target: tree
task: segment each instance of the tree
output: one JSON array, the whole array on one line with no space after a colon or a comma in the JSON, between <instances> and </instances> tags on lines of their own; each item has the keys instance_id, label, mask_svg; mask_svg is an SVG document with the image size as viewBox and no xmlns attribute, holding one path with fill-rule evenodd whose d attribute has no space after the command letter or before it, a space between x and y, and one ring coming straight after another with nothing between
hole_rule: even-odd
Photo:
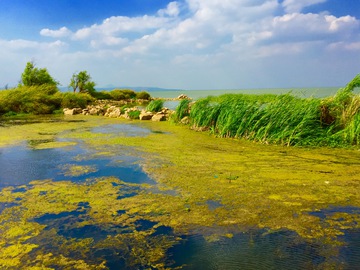
<instances>
[{"instance_id":1,"label":"tree","mask_svg":"<svg viewBox=\"0 0 360 270\"><path fill-rule=\"evenodd\" d=\"M71 79L69 86L70 87L72 88L74 93L78 90L79 93L88 93L93 94L95 91L95 82L91 81L91 76L86 72L88 71L81 71L78 73L74 73Z\"/></svg>"},{"instance_id":2,"label":"tree","mask_svg":"<svg viewBox=\"0 0 360 270\"><path fill-rule=\"evenodd\" d=\"M21 76L21 80L20 85L29 86L37 86L45 84L47 84L56 86L60 83L51 77L46 68L37 68L33 62L27 62L25 69Z\"/></svg>"}]
</instances>

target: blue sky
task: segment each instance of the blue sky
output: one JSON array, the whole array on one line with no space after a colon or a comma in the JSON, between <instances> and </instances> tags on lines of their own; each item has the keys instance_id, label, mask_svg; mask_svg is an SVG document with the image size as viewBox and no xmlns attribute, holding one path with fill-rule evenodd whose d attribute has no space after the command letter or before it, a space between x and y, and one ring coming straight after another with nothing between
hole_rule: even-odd
<instances>
[{"instance_id":1,"label":"blue sky","mask_svg":"<svg viewBox=\"0 0 360 270\"><path fill-rule=\"evenodd\" d=\"M99 87L116 86L150 86L167 88L198 89L282 88L343 86L360 72L360 0L183 0L175 1L153 0L0 0L0 87L16 85L27 62L34 61L38 67L46 67L52 76L66 87L73 73L86 69Z\"/></svg>"}]
</instances>

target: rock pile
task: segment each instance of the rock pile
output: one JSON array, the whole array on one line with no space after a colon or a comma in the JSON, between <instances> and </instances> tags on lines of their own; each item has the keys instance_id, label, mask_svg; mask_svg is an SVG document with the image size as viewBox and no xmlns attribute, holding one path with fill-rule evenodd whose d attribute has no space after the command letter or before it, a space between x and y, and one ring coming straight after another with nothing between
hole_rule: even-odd
<instances>
[{"instance_id":1,"label":"rock pile","mask_svg":"<svg viewBox=\"0 0 360 270\"><path fill-rule=\"evenodd\" d=\"M174 111L167 109L169 108L164 108L159 112L155 112L157 113L147 111L144 109L137 107L128 108L122 109L120 107L103 103L104 104L90 105L84 109L80 108L73 108L71 109L67 108L63 109L64 115L74 115L78 114L87 115L98 115L113 118L117 118L121 117L127 119L134 119L134 118L142 120L163 121L167 120Z\"/></svg>"}]
</instances>

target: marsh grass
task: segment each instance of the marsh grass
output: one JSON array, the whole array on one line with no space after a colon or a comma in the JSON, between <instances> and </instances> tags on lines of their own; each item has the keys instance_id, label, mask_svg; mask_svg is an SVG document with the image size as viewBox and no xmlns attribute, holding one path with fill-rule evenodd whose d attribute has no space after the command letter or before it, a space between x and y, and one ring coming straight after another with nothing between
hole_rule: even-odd
<instances>
[{"instance_id":1,"label":"marsh grass","mask_svg":"<svg viewBox=\"0 0 360 270\"><path fill-rule=\"evenodd\" d=\"M286 95L261 97L263 96L254 96L250 97L245 95L226 95L218 97L210 97L197 101L191 109L190 117L193 125L197 127L207 127L215 133L222 137L233 137L238 138L243 137L248 139L265 143L278 143L288 145L298 145L309 144L311 140L316 139L319 134L323 132L319 124L320 114L320 101L315 99L300 99L286 93Z\"/></svg>"},{"instance_id":2,"label":"marsh grass","mask_svg":"<svg viewBox=\"0 0 360 270\"><path fill-rule=\"evenodd\" d=\"M191 100L187 99L182 99L179 104L176 108L175 114L172 115L172 120L175 121L179 121L190 114L190 108Z\"/></svg>"},{"instance_id":3,"label":"marsh grass","mask_svg":"<svg viewBox=\"0 0 360 270\"><path fill-rule=\"evenodd\" d=\"M164 100L159 99L151 101L148 105L147 104L146 110L152 112L157 112L161 111L161 108L162 110L164 104Z\"/></svg>"},{"instance_id":4,"label":"marsh grass","mask_svg":"<svg viewBox=\"0 0 360 270\"><path fill-rule=\"evenodd\" d=\"M358 75L344 88L339 89L335 96L324 99L295 97L291 93L280 95L259 95L227 94L216 97L210 96L197 101L190 107L190 123L195 129L208 130L221 137L243 138L267 144L271 143L284 145L313 146L339 146L358 145L360 140L360 96L353 94L353 89L360 86L360 75ZM178 121L183 117L187 104L179 104L174 118Z\"/></svg>"}]
</instances>

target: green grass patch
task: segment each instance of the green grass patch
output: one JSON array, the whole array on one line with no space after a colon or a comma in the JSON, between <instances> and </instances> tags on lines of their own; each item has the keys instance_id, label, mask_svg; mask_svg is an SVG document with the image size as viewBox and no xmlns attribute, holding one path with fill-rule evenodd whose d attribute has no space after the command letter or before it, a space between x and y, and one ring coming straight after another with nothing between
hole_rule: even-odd
<instances>
[{"instance_id":1,"label":"green grass patch","mask_svg":"<svg viewBox=\"0 0 360 270\"><path fill-rule=\"evenodd\" d=\"M148 105L147 104L146 110L152 112L157 112L161 111L162 107L163 109L164 101L160 99L159 99L151 101Z\"/></svg>"}]
</instances>

